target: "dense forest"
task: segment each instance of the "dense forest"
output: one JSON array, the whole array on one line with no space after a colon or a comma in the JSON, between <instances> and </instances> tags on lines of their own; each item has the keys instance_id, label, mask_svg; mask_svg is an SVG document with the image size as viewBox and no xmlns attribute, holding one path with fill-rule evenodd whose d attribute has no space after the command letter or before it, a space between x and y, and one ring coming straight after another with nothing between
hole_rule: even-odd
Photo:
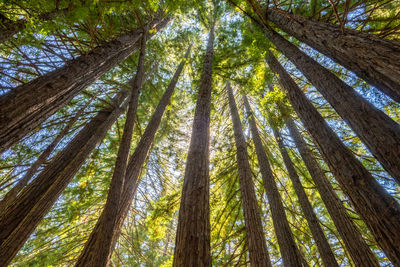
<instances>
[{"instance_id":1,"label":"dense forest","mask_svg":"<svg viewBox=\"0 0 400 267\"><path fill-rule=\"evenodd\" d=\"M269 266L400 266L400 0L70 0L0 0L0 266Z\"/></svg>"}]
</instances>

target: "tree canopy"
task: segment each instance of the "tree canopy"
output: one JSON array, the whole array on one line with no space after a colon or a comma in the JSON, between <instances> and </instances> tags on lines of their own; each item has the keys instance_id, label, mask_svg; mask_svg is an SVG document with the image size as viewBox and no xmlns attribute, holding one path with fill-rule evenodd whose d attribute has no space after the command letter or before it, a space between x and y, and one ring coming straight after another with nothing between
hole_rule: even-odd
<instances>
[{"instance_id":1,"label":"tree canopy","mask_svg":"<svg viewBox=\"0 0 400 267\"><path fill-rule=\"evenodd\" d=\"M338 169L323 144L312 130L288 89L271 63L271 56L275 58L322 117L354 159L370 174L377 192L383 192L396 208L400 200L399 152L400 120L400 79L399 65L400 45L400 4L397 0L330 1L198 0L134 0L112 1L87 0L13 1L1 0L0 8L0 97L23 111L9 118L4 107L0 114L0 128L10 125L9 132L0 133L0 199L0 216L13 213L12 206L35 192L40 179L44 181L58 160L61 164L73 153L65 148L81 140L83 149L75 148L76 158L85 153L80 163L71 161L71 166L54 170L54 182L64 172L71 172L71 177L55 197L54 202L12 259L9 266L68 266L76 264L105 206L129 114L125 111L134 78L139 72L140 41L145 42L143 80L137 102L129 154L139 153L149 128L153 127L152 118L180 63L184 64L171 97L161 113L162 118L147 151L143 152L143 166L139 166L135 190L128 196L133 198L111 250L110 266L173 266L174 253L186 164L190 150L193 127L207 65L212 68L208 150L210 254L212 266L255 266L249 251L249 229L239 159L239 151L230 107L228 87L230 83L241 124L261 226L272 267L286 265L276 227L270 190L266 185L252 125L255 124L270 167L270 179L276 188L301 261L311 266L327 266L285 161L282 149L287 152L324 236L339 266L360 266L331 211L321 187L328 184L355 230L371 252L371 266L396 266L400 259L391 253L400 247L399 240L387 241L399 245L391 250L381 235L383 230L374 228L370 214L360 209L360 203L375 203L373 198L360 200L351 194L370 181L349 181ZM325 185L317 182L290 125L295 126L325 180ZM322 89L318 79L333 84L345 83L360 106L344 105L353 101L331 88ZM302 70L299 53L288 53L284 42L277 44L274 33L311 59ZM335 78L306 76L312 62L332 73ZM216 29L211 63L206 60L211 30ZM7 246L8 238L27 222L22 222L6 236L0 235L0 246ZM88 125L96 125L87 140L88 146L82 141ZM37 196L37 203L56 186L51 184ZM4 199L17 186L19 191L7 204ZM26 130L10 141L4 141L15 132ZM128 160L126 172L140 159ZM22 102L12 99L25 89ZM371 65L376 66L376 72L367 73ZM191 50L186 59L184 54L190 46ZM39 204L32 205L32 210L39 209ZM248 100L251 111L246 106L245 96ZM22 106L32 100L32 106ZM276 132L282 142L278 145ZM103 125L109 119L109 128ZM69 78L71 83L62 85Z\"/></svg>"}]
</instances>

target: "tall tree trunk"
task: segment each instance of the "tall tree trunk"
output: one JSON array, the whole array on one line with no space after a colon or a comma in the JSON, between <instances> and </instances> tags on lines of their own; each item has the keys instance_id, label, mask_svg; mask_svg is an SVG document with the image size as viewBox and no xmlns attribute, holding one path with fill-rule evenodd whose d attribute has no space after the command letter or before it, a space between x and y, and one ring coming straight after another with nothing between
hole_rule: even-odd
<instances>
[{"instance_id":1,"label":"tall tree trunk","mask_svg":"<svg viewBox=\"0 0 400 267\"><path fill-rule=\"evenodd\" d=\"M268 201L270 207L274 228L282 257L285 266L303 266L303 262L301 254L297 247L287 219L279 191L275 182L273 174L259 134L253 113L246 97L244 97L244 102L247 112L251 114L249 120L252 137L256 152L265 190L267 195Z\"/></svg>"},{"instance_id":2,"label":"tall tree trunk","mask_svg":"<svg viewBox=\"0 0 400 267\"><path fill-rule=\"evenodd\" d=\"M154 26L159 29L167 25L168 19L154 19L143 27L121 36L103 45L96 48L86 55L83 55L70 61L65 65L26 84L21 85L4 95L0 96L0 153L9 148L27 134L33 130L50 116L70 101L76 95L134 52L139 46L137 42L143 32Z\"/></svg>"},{"instance_id":3,"label":"tall tree trunk","mask_svg":"<svg viewBox=\"0 0 400 267\"><path fill-rule=\"evenodd\" d=\"M266 244L262 223L253 183L251 170L248 159L247 145L243 134L242 127L239 115L232 90L228 81L227 87L232 120L237 153L236 153L240 187L246 232L246 236L251 266L267 266L272 267Z\"/></svg>"},{"instance_id":4,"label":"tall tree trunk","mask_svg":"<svg viewBox=\"0 0 400 267\"><path fill-rule=\"evenodd\" d=\"M356 91L327 69L301 51L294 45L272 30L264 30L266 35L287 58L293 62L296 66L304 75L318 90L337 112L349 125L371 152L374 156L382 165L388 173L400 184L400 126L383 112L376 108L357 93Z\"/></svg>"},{"instance_id":5,"label":"tall tree trunk","mask_svg":"<svg viewBox=\"0 0 400 267\"><path fill-rule=\"evenodd\" d=\"M152 143L156 132L158 128L163 114L171 96L175 88L185 61L182 61L170 82L167 89L159 103L140 141L133 154L130 158L126 173L123 192L120 203L117 219L117 226L113 235L112 248L117 241L124 221L129 211L130 205L136 193L137 187L138 187L140 174L148 152ZM190 54L187 51L187 56Z\"/></svg>"},{"instance_id":6,"label":"tall tree trunk","mask_svg":"<svg viewBox=\"0 0 400 267\"><path fill-rule=\"evenodd\" d=\"M379 264L376 258L365 241L341 202L341 201L334 191L332 186L318 163L299 132L293 120L289 118L286 123L292 137L308 170L333 221L349 253L351 258L356 266L372 266L377 267Z\"/></svg>"},{"instance_id":7,"label":"tall tree trunk","mask_svg":"<svg viewBox=\"0 0 400 267\"><path fill-rule=\"evenodd\" d=\"M143 34L141 41L141 46L136 74L132 82L132 89L131 98L129 102L124 129L117 156L105 206L101 216L106 223L99 224L97 236L93 241L87 244L81 254L78 260L77 266L107 266L111 256L111 244L114 230L117 220L118 209L123 187L131 144L134 125L140 92L143 80L144 72L144 66L146 47L146 34Z\"/></svg>"},{"instance_id":8,"label":"tall tree trunk","mask_svg":"<svg viewBox=\"0 0 400 267\"><path fill-rule=\"evenodd\" d=\"M209 133L212 79L212 71L214 48L214 38L215 19L210 30L208 40L196 106L192 131L190 144L187 159L180 206L174 253L173 267L190 266L211 266L210 243L209 195Z\"/></svg>"},{"instance_id":9,"label":"tall tree trunk","mask_svg":"<svg viewBox=\"0 0 400 267\"><path fill-rule=\"evenodd\" d=\"M172 95L184 66L185 60L179 65L151 120L136 149L134 154L130 160L129 171L127 171L127 164L124 165L125 171L119 171L124 174L124 177L117 177L114 169L114 175L111 183L119 183L114 187L110 186L108 197L105 207L80 256L75 266L108 266L111 258L114 241L117 240L119 232L137 188L139 176L149 149L159 125L166 107ZM185 59L189 57L190 46L185 55ZM130 140L127 143L127 154L129 154ZM125 131L126 127L125 125L123 139L127 134ZM123 145L122 139L120 147ZM132 136L132 130L129 134Z\"/></svg>"},{"instance_id":10,"label":"tall tree trunk","mask_svg":"<svg viewBox=\"0 0 400 267\"><path fill-rule=\"evenodd\" d=\"M384 190L365 168L355 157L349 149L342 143L340 139L327 124L319 113L290 76L279 63L273 55L269 54L267 61L273 72L277 74L282 87L287 91L288 98L314 140L334 175L340 184L342 189L352 202L357 212L369 228L374 236L376 241L394 265L400 265L400 226L400 206L394 198Z\"/></svg>"},{"instance_id":11,"label":"tall tree trunk","mask_svg":"<svg viewBox=\"0 0 400 267\"><path fill-rule=\"evenodd\" d=\"M324 266L339 266L328 242L316 216L306 194L301 182L283 142L281 135L274 125L271 125L276 140L290 179L292 182L295 192L298 197L301 208L304 214L314 239L323 262Z\"/></svg>"},{"instance_id":12,"label":"tall tree trunk","mask_svg":"<svg viewBox=\"0 0 400 267\"><path fill-rule=\"evenodd\" d=\"M27 171L25 174L17 183L3 198L0 202L0 214L7 209L7 208L15 199L19 193L29 182L36 173L38 169L47 159L61 140L69 131L80 117L84 111L91 102L93 98L85 104L69 121L65 128L60 131L51 143L46 148L40 155Z\"/></svg>"},{"instance_id":13,"label":"tall tree trunk","mask_svg":"<svg viewBox=\"0 0 400 267\"><path fill-rule=\"evenodd\" d=\"M71 141L52 161L17 197L13 203L2 214L0 221L0 266L6 266L20 249L55 202L85 161L90 153L103 138L107 131L127 106L121 104L128 93L122 92L113 99L114 107L108 107L101 110Z\"/></svg>"},{"instance_id":14,"label":"tall tree trunk","mask_svg":"<svg viewBox=\"0 0 400 267\"><path fill-rule=\"evenodd\" d=\"M329 23L319 21L315 21L277 9L269 8L266 12L265 19L271 21L277 26L284 31L329 57L346 68L352 71L357 75L389 96L395 101L400 102L400 43L392 40L382 39L372 35L349 29L342 30L340 26Z\"/></svg>"}]
</instances>

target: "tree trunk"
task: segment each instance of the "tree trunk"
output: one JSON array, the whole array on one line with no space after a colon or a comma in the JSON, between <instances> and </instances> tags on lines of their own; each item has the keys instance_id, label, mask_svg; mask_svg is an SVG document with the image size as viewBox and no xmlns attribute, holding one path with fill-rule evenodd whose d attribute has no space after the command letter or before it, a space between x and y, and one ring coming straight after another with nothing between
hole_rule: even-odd
<instances>
[{"instance_id":1,"label":"tree trunk","mask_svg":"<svg viewBox=\"0 0 400 267\"><path fill-rule=\"evenodd\" d=\"M91 152L103 138L107 131L127 106L121 104L128 93L122 92L113 99L115 106L102 109L71 141L52 161L17 197L7 210L5 210L0 219L0 266L6 266L12 259L26 241L69 183Z\"/></svg>"},{"instance_id":2,"label":"tree trunk","mask_svg":"<svg viewBox=\"0 0 400 267\"><path fill-rule=\"evenodd\" d=\"M374 236L376 241L394 265L400 265L400 226L400 206L395 199L386 192L358 160L354 156L350 150L342 143L340 139L327 124L322 117L290 76L283 68L272 54L268 54L267 61L273 72L277 74L280 82L282 86L287 92L288 97L293 107L303 122L306 128L313 138L329 167L340 184L342 189L352 202L357 212L369 228Z\"/></svg>"},{"instance_id":3,"label":"tree trunk","mask_svg":"<svg viewBox=\"0 0 400 267\"><path fill-rule=\"evenodd\" d=\"M212 72L214 36L215 20L210 29L198 95L195 112L190 144L186 164L177 228L173 264L174 267L196 266L211 266L210 243L209 195L209 133L212 79Z\"/></svg>"},{"instance_id":4,"label":"tree trunk","mask_svg":"<svg viewBox=\"0 0 400 267\"><path fill-rule=\"evenodd\" d=\"M249 253L250 263L251 266L265 266L272 267L266 244L263 228L258 205L254 188L254 184L252 178L252 174L248 159L247 145L243 133L240 119L231 87L228 81L227 87L232 120L237 153L236 153L240 187L241 191L241 198L243 207L247 244Z\"/></svg>"},{"instance_id":5,"label":"tree trunk","mask_svg":"<svg viewBox=\"0 0 400 267\"><path fill-rule=\"evenodd\" d=\"M374 156L382 165L388 173L400 184L400 126L383 112L379 110L363 98L352 88L327 69L301 51L294 45L272 30L265 30L266 35L287 58L293 62L296 66L304 75L318 90L337 112L349 125L371 152Z\"/></svg>"},{"instance_id":6,"label":"tree trunk","mask_svg":"<svg viewBox=\"0 0 400 267\"><path fill-rule=\"evenodd\" d=\"M295 143L306 166L334 223L349 253L351 258L356 266L371 266L378 267L379 263L350 217L333 188L320 166L313 156L306 143L301 136L293 120L289 118L286 123L292 138Z\"/></svg>"},{"instance_id":7,"label":"tree trunk","mask_svg":"<svg viewBox=\"0 0 400 267\"><path fill-rule=\"evenodd\" d=\"M75 115L75 116L70 119L68 123L63 130L58 133L58 134L48 147L43 151L37 159L31 166L24 175L17 183L3 198L0 202L0 216L3 210L4 212L9 205L13 202L19 193L29 182L36 173L38 169L47 159L61 140L69 131L80 117L84 111L93 99L93 98L85 104Z\"/></svg>"},{"instance_id":8,"label":"tree trunk","mask_svg":"<svg viewBox=\"0 0 400 267\"><path fill-rule=\"evenodd\" d=\"M315 241L322 260L324 266L339 266L328 242L316 216L313 210L313 208L309 201L306 193L302 185L299 177L296 171L288 153L282 140L281 135L277 129L272 125L271 125L276 140L290 179L292 182L295 192L298 197L299 203L304 214L313 237Z\"/></svg>"},{"instance_id":9,"label":"tree trunk","mask_svg":"<svg viewBox=\"0 0 400 267\"><path fill-rule=\"evenodd\" d=\"M107 199L106 205L81 254L75 266L108 266L111 258L114 242L116 242L121 228L137 188L139 176L144 164L147 154L155 135L166 107L168 104L184 66L185 61L184 59L179 65L167 89L145 131L131 159L127 170L125 164L124 179L119 181L120 190L114 190L110 185L109 196L115 199L112 202ZM190 46L185 55L185 60L189 55ZM107 218L107 213L113 215L114 217ZM128 151L129 153L130 141L128 142ZM112 182L116 178L114 173ZM120 194L117 197L111 194ZM103 251L104 254L99 254L99 251ZM114 209L111 213L108 209ZM124 130L123 138L126 135ZM104 259L99 260L95 257Z\"/></svg>"},{"instance_id":10,"label":"tree trunk","mask_svg":"<svg viewBox=\"0 0 400 267\"><path fill-rule=\"evenodd\" d=\"M88 243L78 259L77 266L107 266L111 256L111 244L113 235L113 231L117 222L117 215L125 177L131 143L139 96L143 80L144 72L144 61L146 49L146 34L143 34L137 69L135 76L132 82L132 89L131 98L129 102L124 129L117 156L111 181L105 206L102 214L102 218L105 222L101 224L101 222L97 228L97 236Z\"/></svg>"},{"instance_id":11,"label":"tree trunk","mask_svg":"<svg viewBox=\"0 0 400 267\"><path fill-rule=\"evenodd\" d=\"M263 183L267 196L275 231L283 261L285 266L303 266L302 257L297 247L287 219L279 191L275 182L273 174L258 131L254 116L252 113L250 106L246 97L244 97L244 103L248 113L252 114L249 118L250 127L254 144L263 181Z\"/></svg>"},{"instance_id":12,"label":"tree trunk","mask_svg":"<svg viewBox=\"0 0 400 267\"><path fill-rule=\"evenodd\" d=\"M28 83L21 85L4 95L0 96L0 153L7 149L17 142L23 137L37 127L51 115L66 104L76 95L134 52L139 46L136 42L144 31L154 26L158 29L165 26L169 19L160 20L154 19L143 27L115 39L103 45L96 48L86 55L81 56L68 62L67 64Z\"/></svg>"},{"instance_id":13,"label":"tree trunk","mask_svg":"<svg viewBox=\"0 0 400 267\"><path fill-rule=\"evenodd\" d=\"M271 21L282 30L329 57L355 74L380 90L389 96L395 101L400 102L400 45L397 41L382 39L372 35L349 29L342 30L340 26L329 23L307 19L303 17L288 13L282 10L269 8L266 13L265 19Z\"/></svg>"}]
</instances>

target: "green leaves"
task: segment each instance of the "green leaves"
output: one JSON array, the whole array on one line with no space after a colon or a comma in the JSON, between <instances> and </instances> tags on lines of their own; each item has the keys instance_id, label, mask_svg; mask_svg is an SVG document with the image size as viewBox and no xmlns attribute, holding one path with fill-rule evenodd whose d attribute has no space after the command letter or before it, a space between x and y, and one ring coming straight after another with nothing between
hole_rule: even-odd
<instances>
[{"instance_id":1,"label":"green leaves","mask_svg":"<svg viewBox=\"0 0 400 267\"><path fill-rule=\"evenodd\" d=\"M151 8L154 12L158 10L159 6L159 1L157 0L148 0L149 4Z\"/></svg>"},{"instance_id":2,"label":"green leaves","mask_svg":"<svg viewBox=\"0 0 400 267\"><path fill-rule=\"evenodd\" d=\"M74 12L73 11L73 16L75 20L82 21L86 20L89 15L90 11L90 8L88 7L81 7L83 6L76 8Z\"/></svg>"}]
</instances>

